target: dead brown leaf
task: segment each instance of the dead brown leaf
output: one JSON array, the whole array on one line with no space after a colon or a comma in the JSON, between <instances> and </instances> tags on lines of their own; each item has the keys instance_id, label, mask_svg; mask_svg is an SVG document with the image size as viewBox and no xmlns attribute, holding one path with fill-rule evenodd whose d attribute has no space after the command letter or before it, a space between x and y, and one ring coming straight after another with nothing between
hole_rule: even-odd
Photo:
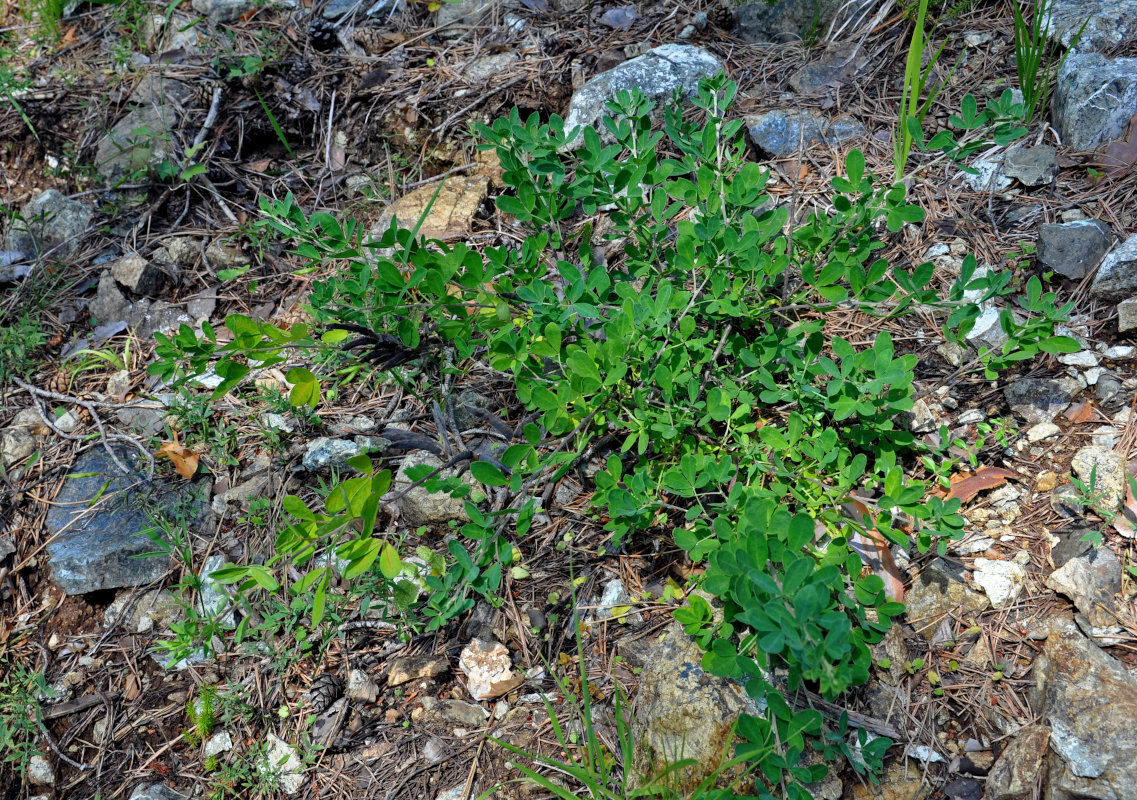
<instances>
[{"instance_id":1,"label":"dead brown leaf","mask_svg":"<svg viewBox=\"0 0 1137 800\"><path fill-rule=\"evenodd\" d=\"M1106 172L1111 178L1123 175L1137 162L1137 114L1130 120L1125 136L1110 143L1103 154L1102 163Z\"/></svg>"},{"instance_id":2,"label":"dead brown leaf","mask_svg":"<svg viewBox=\"0 0 1137 800\"><path fill-rule=\"evenodd\" d=\"M904 587L901 572L892 555L889 544L882 534L867 525L865 534L854 528L848 545L874 573L882 579L886 596L895 601L902 602L904 598ZM841 510L845 515L858 522L863 522L866 516L871 519L872 515L867 505L856 497L850 497Z\"/></svg>"},{"instance_id":3,"label":"dead brown leaf","mask_svg":"<svg viewBox=\"0 0 1137 800\"><path fill-rule=\"evenodd\" d=\"M973 474L965 476L958 474L951 479L952 484L944 499L959 498L964 504L979 492L999 486L1009 479L1016 479L1020 477L1015 473L1005 469L993 467L982 467Z\"/></svg>"},{"instance_id":4,"label":"dead brown leaf","mask_svg":"<svg viewBox=\"0 0 1137 800\"><path fill-rule=\"evenodd\" d=\"M199 455L192 451L181 446L175 434L174 441L163 444L155 454L156 458L168 458L173 464L179 475L188 480L196 474L199 463Z\"/></svg>"},{"instance_id":5,"label":"dead brown leaf","mask_svg":"<svg viewBox=\"0 0 1137 800\"><path fill-rule=\"evenodd\" d=\"M123 697L126 702L130 703L137 699L141 694L141 689L137 678L132 672L126 676Z\"/></svg>"},{"instance_id":6,"label":"dead brown leaf","mask_svg":"<svg viewBox=\"0 0 1137 800\"><path fill-rule=\"evenodd\" d=\"M1094 415L1095 408L1092 400L1087 399L1076 404L1067 409L1064 415L1071 423L1077 424L1090 421Z\"/></svg>"}]
</instances>

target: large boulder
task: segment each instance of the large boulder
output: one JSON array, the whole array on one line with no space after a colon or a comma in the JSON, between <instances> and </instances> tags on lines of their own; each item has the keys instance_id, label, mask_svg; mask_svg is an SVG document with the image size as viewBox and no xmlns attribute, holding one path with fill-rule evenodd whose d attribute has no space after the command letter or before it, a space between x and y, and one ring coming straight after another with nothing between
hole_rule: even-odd
<instances>
[{"instance_id":1,"label":"large boulder","mask_svg":"<svg viewBox=\"0 0 1137 800\"><path fill-rule=\"evenodd\" d=\"M694 93L701 79L712 77L724 69L723 64L714 56L701 48L691 45L666 44L653 49L594 77L573 95L565 119L566 133L578 126L597 126L606 112L605 105L621 91L637 88L658 105L668 102L677 89L687 98ZM583 141L583 132L579 133L566 149L579 146Z\"/></svg>"},{"instance_id":2,"label":"large boulder","mask_svg":"<svg viewBox=\"0 0 1137 800\"><path fill-rule=\"evenodd\" d=\"M1049 12L1048 33L1059 40L1065 47L1069 47L1077 35L1076 50L1080 52L1103 52L1137 37L1137 0L1110 0L1106 3L1099 0L1054 0L1048 7Z\"/></svg>"}]
</instances>

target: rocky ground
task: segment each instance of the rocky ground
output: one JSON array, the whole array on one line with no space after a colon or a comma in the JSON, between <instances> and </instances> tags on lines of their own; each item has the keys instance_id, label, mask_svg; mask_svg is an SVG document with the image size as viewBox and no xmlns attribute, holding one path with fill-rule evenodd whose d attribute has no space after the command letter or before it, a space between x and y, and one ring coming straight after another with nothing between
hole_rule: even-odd
<instances>
[{"instance_id":1,"label":"rocky ground","mask_svg":"<svg viewBox=\"0 0 1137 800\"><path fill-rule=\"evenodd\" d=\"M563 693L584 658L602 735L611 738L615 685L634 697L640 755L649 765L676 745L709 766L737 715L750 710L737 686L701 673L698 647L672 620L698 573L665 534L605 554L605 530L589 509L590 480L567 478L520 547L526 568L507 577L501 608L484 604L434 633L399 619L363 585L341 586L329 621L310 632L308 612L284 596L253 618L234 612L227 590L207 575L224 564L271 553L284 495L323 486L350 455L368 451L402 470L434 457L403 454L377 434L393 419L435 436L429 408L374 371L345 371L329 399L310 415L289 408L282 371L260 375L261 401L175 396L148 372L157 333L239 312L286 325L300 320L311 276L280 242L257 228L259 198L292 195L305 211L326 210L370 225L417 215L434 198L421 234L480 246L501 242L498 165L474 148L467 127L517 108L592 123L610 92L631 81L659 99L722 68L741 85L739 111L777 199L816 197L854 144L878 175L891 175L892 134L911 21L893 2L804 14L799 5L641 4L468 0L434 9L415 1L252 4L249 0L202 0L160 7L126 1L71 9L53 36L10 13L0 36L0 203L6 212L0 263L0 561L0 733L2 797L153 799L196 796L447 798L534 796L486 732L531 751L560 755L543 698L570 717ZM975 177L943 164L914 179L910 192L928 218L890 243L889 258L931 262L949 280L966 255L1043 278L1074 310L1067 332L1084 346L1080 353L1040 357L995 382L956 376L967 352L943 343L936 323L894 328L896 342L921 356L917 384L926 395L907 424L931 442L945 424L953 441L952 495L963 498L968 532L941 557L894 550L906 582L907 621L877 647L874 678L837 707L799 698L895 742L881 787L868 786L846 767L814 791L817 798L1122 800L1137 797L1137 617L1134 552L1137 358L1137 248L1131 120L1137 119L1137 4L1057 0L1051 33L1066 44L1090 18L1056 82L1051 114L1022 141L974 156ZM938 11L944 87L929 119L942 125L968 92L987 98L1016 83L1010 11L1001 4L974 3ZM463 506L415 489L384 510L384 521L408 547L436 544ZM448 391L472 424L510 391L497 374L475 365ZM971 334L973 344L997 344L1003 334L993 305ZM209 648L171 652L204 629ZM879 323L849 314L850 335Z\"/></svg>"}]
</instances>

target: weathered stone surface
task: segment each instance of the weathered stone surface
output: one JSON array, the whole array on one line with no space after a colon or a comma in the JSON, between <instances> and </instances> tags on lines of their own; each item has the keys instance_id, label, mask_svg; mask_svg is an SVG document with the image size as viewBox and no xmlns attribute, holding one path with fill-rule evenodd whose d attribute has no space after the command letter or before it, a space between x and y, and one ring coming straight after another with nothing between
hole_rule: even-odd
<instances>
[{"instance_id":1,"label":"weathered stone surface","mask_svg":"<svg viewBox=\"0 0 1137 800\"><path fill-rule=\"evenodd\" d=\"M701 48L691 45L666 44L653 49L593 78L572 96L565 118L565 131L570 131L577 126L596 126L605 113L605 104L623 90L637 88L646 96L656 102L657 106L670 102L673 93L677 88L687 97L694 93L700 79L712 77L723 70L723 65L716 57ZM566 149L579 146L583 141L583 134L579 133Z\"/></svg>"},{"instance_id":2,"label":"weathered stone surface","mask_svg":"<svg viewBox=\"0 0 1137 800\"><path fill-rule=\"evenodd\" d=\"M988 597L967 587L962 571L949 562L937 558L927 565L919 577L915 579L905 599L907 617L913 626L926 638L930 640L934 634L940 617L959 608L965 616L974 616L989 607Z\"/></svg>"},{"instance_id":3,"label":"weathered stone surface","mask_svg":"<svg viewBox=\"0 0 1137 800\"><path fill-rule=\"evenodd\" d=\"M24 409L18 413L11 423L0 433L0 466L7 468L30 456L35 452L36 446L34 430L42 425L42 420L34 409Z\"/></svg>"},{"instance_id":4,"label":"weathered stone surface","mask_svg":"<svg viewBox=\"0 0 1137 800\"><path fill-rule=\"evenodd\" d=\"M1035 187L1050 184L1057 176L1059 168L1056 149L1048 145L1038 145L1031 147L1015 147L1008 150L1004 157L1003 170L1007 176L1017 179L1026 187Z\"/></svg>"},{"instance_id":5,"label":"weathered stone surface","mask_svg":"<svg viewBox=\"0 0 1137 800\"><path fill-rule=\"evenodd\" d=\"M732 727L741 714L759 715L763 711L737 682L708 675L701 667L703 653L696 643L677 625L672 625L659 643L655 652L648 660L641 676L634 726L636 743L635 766L638 774L648 776L657 774L668 765L682 759L694 759L696 764L671 775L678 793L689 792L720 766L731 742Z\"/></svg>"},{"instance_id":6,"label":"weathered stone surface","mask_svg":"<svg viewBox=\"0 0 1137 800\"><path fill-rule=\"evenodd\" d=\"M1133 733L1133 722L1137 717L1137 677L1080 633L1072 621L1053 620L1046 640L1033 665L1034 688L1031 693L1031 708L1051 729L1048 785L1045 800L1125 800L1137 797L1137 740Z\"/></svg>"},{"instance_id":7,"label":"weathered stone surface","mask_svg":"<svg viewBox=\"0 0 1137 800\"><path fill-rule=\"evenodd\" d=\"M62 260L68 258L78 251L79 245L78 239L87 229L93 215L93 209L79 201L70 199L55 189L50 189L37 196L24 205L20 214L21 218L13 221L5 237L3 249L29 255L52 251L52 257Z\"/></svg>"},{"instance_id":8,"label":"weathered stone surface","mask_svg":"<svg viewBox=\"0 0 1137 800\"><path fill-rule=\"evenodd\" d=\"M1092 490L1103 507L1111 512L1119 510L1125 497L1128 472L1125 458L1123 454L1112 449L1098 446L1088 446L1080 449L1072 459L1071 466L1078 477L1086 486ZM1091 488L1091 478L1095 482Z\"/></svg>"},{"instance_id":9,"label":"weathered stone surface","mask_svg":"<svg viewBox=\"0 0 1137 800\"><path fill-rule=\"evenodd\" d=\"M101 446L82 455L71 468L71 474L86 476L68 478L46 516L46 528L54 537L46 547L48 564L53 582L68 594L80 594L105 589L146 584L163 577L169 561L165 557L136 558L139 554L153 552L154 544L143 531L154 527L153 516L171 516L177 507L192 522L197 522L205 510L199 486L163 482L147 485L146 475L135 472L123 477ZM136 455L124 449L115 449L120 459L130 466Z\"/></svg>"},{"instance_id":10,"label":"weathered stone surface","mask_svg":"<svg viewBox=\"0 0 1137 800\"><path fill-rule=\"evenodd\" d=\"M1121 591L1122 577L1121 564L1111 549L1104 546L1070 559L1047 578L1045 582L1046 587L1070 598L1078 609L1094 627L1106 627L1116 624L1117 620L1111 610L1115 608L1115 597Z\"/></svg>"},{"instance_id":11,"label":"weathered stone surface","mask_svg":"<svg viewBox=\"0 0 1137 800\"><path fill-rule=\"evenodd\" d=\"M974 581L983 588L994 608L1001 608L1015 600L1021 591L1027 574L1022 566L1012 561L1008 561L977 558L974 563Z\"/></svg>"},{"instance_id":12,"label":"weathered stone surface","mask_svg":"<svg viewBox=\"0 0 1137 800\"><path fill-rule=\"evenodd\" d=\"M215 554L206 559L201 568L199 577L200 581L198 611L207 619L216 618L221 627L230 628L236 627L236 622L231 593L227 587L211 577L212 573L224 567L227 561L223 555Z\"/></svg>"},{"instance_id":13,"label":"weathered stone surface","mask_svg":"<svg viewBox=\"0 0 1137 800\"><path fill-rule=\"evenodd\" d=\"M439 33L445 37L459 36L464 32L461 27L477 25L486 22L486 18L493 9L494 3L489 0L462 0L458 2L441 4L437 12L435 26L448 26Z\"/></svg>"},{"instance_id":14,"label":"weathered stone surface","mask_svg":"<svg viewBox=\"0 0 1137 800\"><path fill-rule=\"evenodd\" d=\"M1137 109L1137 59L1129 58L1109 59L1097 53L1071 52L1058 72L1052 107L1055 126L1065 146L1080 150L1093 149L1099 145L1120 138Z\"/></svg>"},{"instance_id":15,"label":"weathered stone surface","mask_svg":"<svg viewBox=\"0 0 1137 800\"><path fill-rule=\"evenodd\" d=\"M397 686L414 680L432 678L445 674L449 671L449 661L443 656L413 656L393 660L388 675L387 682L389 686Z\"/></svg>"},{"instance_id":16,"label":"weathered stone surface","mask_svg":"<svg viewBox=\"0 0 1137 800\"><path fill-rule=\"evenodd\" d=\"M303 787L305 782L303 772L304 767L295 749L282 739L271 733L266 738L267 745L263 760L258 766L259 771L264 775L275 775L279 780L281 789L288 794L296 794Z\"/></svg>"},{"instance_id":17,"label":"weathered stone surface","mask_svg":"<svg viewBox=\"0 0 1137 800\"><path fill-rule=\"evenodd\" d=\"M853 785L852 798L856 800L925 800L932 796L933 788L931 784L923 779L924 767L917 762L906 763L906 759L902 758L890 763L880 777L880 784L876 785L857 783Z\"/></svg>"},{"instance_id":18,"label":"weathered stone surface","mask_svg":"<svg viewBox=\"0 0 1137 800\"><path fill-rule=\"evenodd\" d=\"M862 48L857 47L854 42L834 42L827 46L818 60L805 65L792 75L789 80L791 88L798 93L807 94L828 90L834 87L853 81L861 68L867 63L868 59Z\"/></svg>"},{"instance_id":19,"label":"weathered stone surface","mask_svg":"<svg viewBox=\"0 0 1137 800\"><path fill-rule=\"evenodd\" d=\"M432 493L423 486L417 486L406 491L413 483L407 473L416 466L427 465L433 470L443 466L443 462L431 453L417 451L405 455L388 496L393 497L406 492L397 502L403 518L410 524L415 525L447 522L451 520L470 521L465 509L465 500L453 497L443 492ZM462 474L462 480L473 488L477 485L468 471ZM456 474L456 469L442 471L438 477L445 478Z\"/></svg>"},{"instance_id":20,"label":"weathered stone surface","mask_svg":"<svg viewBox=\"0 0 1137 800\"><path fill-rule=\"evenodd\" d=\"M110 268L111 274L118 283L137 294L154 296L160 292L167 280L167 276L161 268L136 253L132 253L114 262Z\"/></svg>"},{"instance_id":21,"label":"weathered stone surface","mask_svg":"<svg viewBox=\"0 0 1137 800\"><path fill-rule=\"evenodd\" d=\"M310 442L302 459L302 466L307 470L313 472L334 469L341 469L345 467L347 460L363 453L362 447L353 441L341 439L333 439L325 437L320 437Z\"/></svg>"},{"instance_id":22,"label":"weathered stone surface","mask_svg":"<svg viewBox=\"0 0 1137 800\"><path fill-rule=\"evenodd\" d=\"M1037 255L1038 261L1064 277L1079 280L1099 265L1113 244L1113 232L1108 224L1096 219L1086 219L1062 224L1042 224L1039 229Z\"/></svg>"},{"instance_id":23,"label":"weathered stone surface","mask_svg":"<svg viewBox=\"0 0 1137 800\"><path fill-rule=\"evenodd\" d=\"M34 785L47 786L54 784L56 778L50 762L43 755L34 755L28 760L26 776L29 782Z\"/></svg>"},{"instance_id":24,"label":"weathered stone surface","mask_svg":"<svg viewBox=\"0 0 1137 800\"><path fill-rule=\"evenodd\" d=\"M524 680L522 676L514 671L508 649L499 642L474 638L463 650L460 656L459 667L467 677L467 690L477 701L498 697L520 686Z\"/></svg>"},{"instance_id":25,"label":"weathered stone surface","mask_svg":"<svg viewBox=\"0 0 1137 800\"><path fill-rule=\"evenodd\" d=\"M1067 377L1060 378L1028 379L1013 379L1004 389L1004 396L1013 412L1031 424L1053 421L1056 416L1067 408L1083 387L1077 380Z\"/></svg>"},{"instance_id":26,"label":"weathered stone surface","mask_svg":"<svg viewBox=\"0 0 1137 800\"><path fill-rule=\"evenodd\" d=\"M183 800L183 795L171 789L163 783L157 782L149 784L141 784L135 788L130 796L130 800Z\"/></svg>"},{"instance_id":27,"label":"weathered stone surface","mask_svg":"<svg viewBox=\"0 0 1137 800\"><path fill-rule=\"evenodd\" d=\"M1117 307L1118 319L1118 329L1119 333L1124 333L1132 330L1137 329L1137 296L1120 302Z\"/></svg>"},{"instance_id":28,"label":"weathered stone surface","mask_svg":"<svg viewBox=\"0 0 1137 800\"><path fill-rule=\"evenodd\" d=\"M859 15L864 7L863 3L844 3L839 0L779 0L773 4L758 0L739 5L735 12L736 31L739 37L745 41L755 43L789 43L800 42L824 35L839 12L846 18Z\"/></svg>"},{"instance_id":29,"label":"weathered stone surface","mask_svg":"<svg viewBox=\"0 0 1137 800\"><path fill-rule=\"evenodd\" d=\"M374 702L379 695L380 691L377 685L366 672L358 669L352 669L349 674L345 689L345 697L358 702L367 703Z\"/></svg>"},{"instance_id":30,"label":"weathered stone surface","mask_svg":"<svg viewBox=\"0 0 1137 800\"><path fill-rule=\"evenodd\" d=\"M192 0L192 6L194 10L208 17L215 23L227 23L235 21L243 14L256 7L255 0Z\"/></svg>"},{"instance_id":31,"label":"weathered stone surface","mask_svg":"<svg viewBox=\"0 0 1137 800\"><path fill-rule=\"evenodd\" d=\"M1137 37L1137 0L1110 0L1104 3L1097 0L1055 0L1048 6L1049 12L1048 34L1062 42L1063 46L1069 47L1077 35L1076 51L1081 52L1103 52Z\"/></svg>"},{"instance_id":32,"label":"weathered stone surface","mask_svg":"<svg viewBox=\"0 0 1137 800\"><path fill-rule=\"evenodd\" d=\"M111 186L139 173L144 173L173 154L170 132L176 125L176 115L169 105L150 105L133 110L121 119L98 143L95 162L98 173L104 177Z\"/></svg>"},{"instance_id":33,"label":"weathered stone surface","mask_svg":"<svg viewBox=\"0 0 1137 800\"><path fill-rule=\"evenodd\" d=\"M430 718L445 720L474 728L482 727L491 714L482 706L454 699L440 700L428 695L422 698L421 702L424 715Z\"/></svg>"},{"instance_id":34,"label":"weathered stone surface","mask_svg":"<svg viewBox=\"0 0 1137 800\"><path fill-rule=\"evenodd\" d=\"M1105 256L1091 284L1091 294L1103 300L1113 301L1137 294L1137 234L1131 236Z\"/></svg>"},{"instance_id":35,"label":"weathered stone surface","mask_svg":"<svg viewBox=\"0 0 1137 800\"><path fill-rule=\"evenodd\" d=\"M142 593L131 591L120 592L104 613L104 621L108 628L119 623L127 632L146 633L158 626L159 630L166 628L182 614L182 608L177 599L166 589L153 589Z\"/></svg>"},{"instance_id":36,"label":"weathered stone surface","mask_svg":"<svg viewBox=\"0 0 1137 800\"><path fill-rule=\"evenodd\" d=\"M837 146L849 140L867 135L866 128L854 117L847 114L831 119L821 114L807 109L776 109L745 118L750 140L761 150L775 157L784 157L797 152L800 145L808 148L820 143L830 146Z\"/></svg>"},{"instance_id":37,"label":"weathered stone surface","mask_svg":"<svg viewBox=\"0 0 1137 800\"><path fill-rule=\"evenodd\" d=\"M1022 728L1008 743L989 774L987 783L986 800L1030 800L1039 779L1039 774L1044 769L1050 732L1045 726L1032 725Z\"/></svg>"}]
</instances>

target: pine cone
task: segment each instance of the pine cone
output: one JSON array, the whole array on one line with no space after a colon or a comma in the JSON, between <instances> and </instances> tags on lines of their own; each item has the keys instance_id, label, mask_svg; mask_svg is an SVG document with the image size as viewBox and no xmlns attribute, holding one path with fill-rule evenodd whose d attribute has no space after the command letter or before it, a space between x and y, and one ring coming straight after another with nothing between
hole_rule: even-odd
<instances>
[{"instance_id":1,"label":"pine cone","mask_svg":"<svg viewBox=\"0 0 1137 800\"><path fill-rule=\"evenodd\" d=\"M321 52L330 52L340 45L335 26L326 20L318 18L311 21L308 26L308 34L310 42L313 48Z\"/></svg>"},{"instance_id":2,"label":"pine cone","mask_svg":"<svg viewBox=\"0 0 1137 800\"><path fill-rule=\"evenodd\" d=\"M308 695L313 712L317 714L321 713L344 694L344 683L342 679L333 673L324 671L316 677L311 684Z\"/></svg>"},{"instance_id":3,"label":"pine cone","mask_svg":"<svg viewBox=\"0 0 1137 800\"><path fill-rule=\"evenodd\" d=\"M45 388L49 391L65 395L70 387L71 379L71 374L69 370L63 369L57 369L47 382Z\"/></svg>"}]
</instances>

